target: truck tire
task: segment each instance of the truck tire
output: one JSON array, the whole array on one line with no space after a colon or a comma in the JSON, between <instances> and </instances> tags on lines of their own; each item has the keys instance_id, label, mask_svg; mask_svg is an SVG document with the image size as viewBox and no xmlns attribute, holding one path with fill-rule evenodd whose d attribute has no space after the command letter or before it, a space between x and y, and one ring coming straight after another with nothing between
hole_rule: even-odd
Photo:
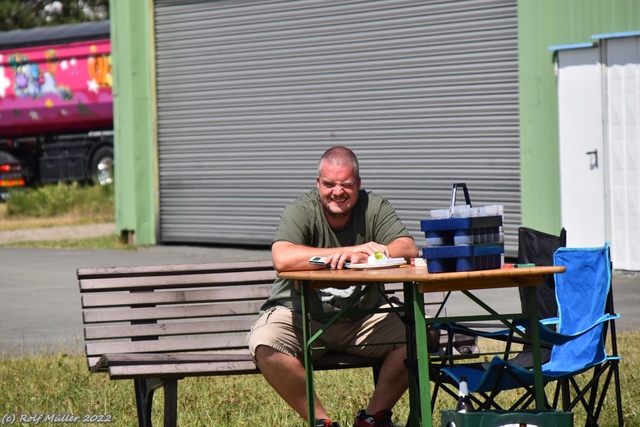
<instances>
[{"instance_id":1,"label":"truck tire","mask_svg":"<svg viewBox=\"0 0 640 427\"><path fill-rule=\"evenodd\" d=\"M114 180L114 173L113 164L114 160L113 149L112 147L105 146L97 149L92 157L91 162L90 176L95 184L104 185L112 184Z\"/></svg>"}]
</instances>

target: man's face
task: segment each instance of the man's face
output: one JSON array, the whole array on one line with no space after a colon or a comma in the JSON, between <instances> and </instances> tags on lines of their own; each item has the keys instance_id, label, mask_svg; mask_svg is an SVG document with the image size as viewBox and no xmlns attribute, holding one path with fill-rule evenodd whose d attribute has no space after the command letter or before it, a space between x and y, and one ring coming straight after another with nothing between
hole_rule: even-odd
<instances>
[{"instance_id":1,"label":"man's face","mask_svg":"<svg viewBox=\"0 0 640 427\"><path fill-rule=\"evenodd\" d=\"M360 178L355 176L352 167L325 162L322 166L320 176L317 177L317 186L324 209L325 213L328 217L339 218L348 217L356 204L360 187Z\"/></svg>"}]
</instances>

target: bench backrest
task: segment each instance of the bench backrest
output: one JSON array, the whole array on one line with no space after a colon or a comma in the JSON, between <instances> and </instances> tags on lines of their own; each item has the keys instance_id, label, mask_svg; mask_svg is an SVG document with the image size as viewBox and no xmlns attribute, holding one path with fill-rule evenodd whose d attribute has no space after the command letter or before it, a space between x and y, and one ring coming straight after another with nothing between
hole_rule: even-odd
<instances>
[{"instance_id":1,"label":"bench backrest","mask_svg":"<svg viewBox=\"0 0 640 427\"><path fill-rule=\"evenodd\" d=\"M85 348L89 366L92 370L103 355L117 353L155 353L247 350L246 336L261 306L269 295L276 273L270 260L227 263L103 268L82 268L77 270L83 313ZM427 313L433 317L440 308L442 294L427 294ZM402 297L402 283L385 285L390 296Z\"/></svg>"},{"instance_id":2,"label":"bench backrest","mask_svg":"<svg viewBox=\"0 0 640 427\"><path fill-rule=\"evenodd\" d=\"M246 348L246 334L257 315L259 308L270 294L271 286L276 276L271 261L254 262L107 268L101 269L79 269L77 273L80 288L83 313L85 348L89 366L94 366L102 355L112 353L190 352L241 349Z\"/></svg>"}]
</instances>

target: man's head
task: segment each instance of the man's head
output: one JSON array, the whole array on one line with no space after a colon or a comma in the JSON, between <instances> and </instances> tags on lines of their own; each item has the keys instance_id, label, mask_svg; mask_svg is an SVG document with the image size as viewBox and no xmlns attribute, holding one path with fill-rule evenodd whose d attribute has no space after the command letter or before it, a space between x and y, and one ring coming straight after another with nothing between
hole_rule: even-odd
<instances>
[{"instance_id":1,"label":"man's head","mask_svg":"<svg viewBox=\"0 0 640 427\"><path fill-rule=\"evenodd\" d=\"M325 214L330 221L342 219L349 217L357 201L361 183L359 172L359 164L356 156L350 149L340 146L336 146L331 148L324 153L320 159L318 167L317 186L324 209Z\"/></svg>"}]
</instances>

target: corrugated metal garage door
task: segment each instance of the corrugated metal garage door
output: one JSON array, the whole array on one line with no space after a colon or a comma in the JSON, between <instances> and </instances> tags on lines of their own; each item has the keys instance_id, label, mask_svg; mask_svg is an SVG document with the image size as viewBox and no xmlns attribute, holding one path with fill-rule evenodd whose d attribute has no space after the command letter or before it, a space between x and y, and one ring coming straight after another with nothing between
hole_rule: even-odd
<instances>
[{"instance_id":1,"label":"corrugated metal garage door","mask_svg":"<svg viewBox=\"0 0 640 427\"><path fill-rule=\"evenodd\" d=\"M514 255L516 228L520 224L519 147L516 1L479 0L457 1L237 1L155 1L160 199L160 241L211 244L269 244L283 207L304 191L315 186L317 159L326 148L337 144L351 147L361 159L363 186L387 196L422 246L419 220L428 217L428 210L447 207L452 183L467 182L474 205L505 204L507 251Z\"/></svg>"}]
</instances>

